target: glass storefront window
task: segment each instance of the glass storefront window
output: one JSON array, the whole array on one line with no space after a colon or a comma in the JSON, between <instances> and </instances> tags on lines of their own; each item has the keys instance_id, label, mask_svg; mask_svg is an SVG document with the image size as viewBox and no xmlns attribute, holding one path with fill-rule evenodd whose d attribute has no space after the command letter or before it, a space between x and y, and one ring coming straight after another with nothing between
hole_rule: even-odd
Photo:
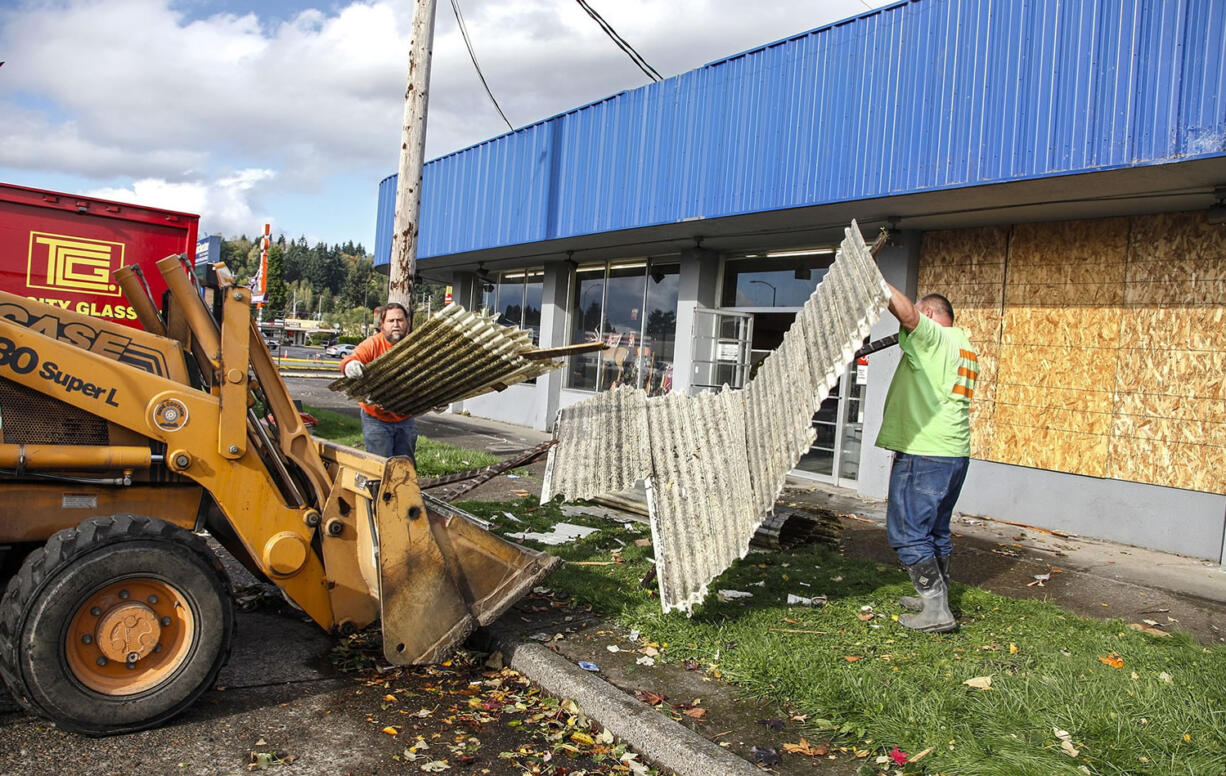
<instances>
[{"instance_id":1,"label":"glass storefront window","mask_svg":"<svg viewBox=\"0 0 1226 776\"><path fill-rule=\"evenodd\" d=\"M608 347L602 352L571 357L567 388L583 390L603 390L626 385L644 388L653 396L671 391L680 265L639 260L578 269L575 277L571 343L602 341Z\"/></svg>"},{"instance_id":2,"label":"glass storefront window","mask_svg":"<svg viewBox=\"0 0 1226 776\"><path fill-rule=\"evenodd\" d=\"M676 264L653 264L647 281L646 310L642 340L640 386L646 390L649 396L663 395L669 392L672 386L672 368L674 356L680 272L680 266Z\"/></svg>"},{"instance_id":3,"label":"glass storefront window","mask_svg":"<svg viewBox=\"0 0 1226 776\"><path fill-rule=\"evenodd\" d=\"M819 254L810 256L778 258L749 258L727 262L722 306L736 308L799 308L807 301L833 261L833 254Z\"/></svg>"},{"instance_id":4,"label":"glass storefront window","mask_svg":"<svg viewBox=\"0 0 1226 776\"><path fill-rule=\"evenodd\" d=\"M532 333L532 344L539 344L539 336L544 274L542 270L530 270L502 274L497 287L497 323L509 326L517 326Z\"/></svg>"},{"instance_id":5,"label":"glass storefront window","mask_svg":"<svg viewBox=\"0 0 1226 776\"><path fill-rule=\"evenodd\" d=\"M570 342L575 344L602 340L603 331L602 327L605 283L605 266L593 268L581 268L576 271L574 290L574 302ZM600 351L571 357L567 387L583 390L597 390L601 356Z\"/></svg>"}]
</instances>

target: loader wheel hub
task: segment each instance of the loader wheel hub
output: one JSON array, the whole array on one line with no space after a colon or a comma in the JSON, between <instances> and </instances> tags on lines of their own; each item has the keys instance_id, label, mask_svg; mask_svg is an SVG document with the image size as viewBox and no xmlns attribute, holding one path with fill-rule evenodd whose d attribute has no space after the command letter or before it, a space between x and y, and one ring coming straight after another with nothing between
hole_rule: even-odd
<instances>
[{"instance_id":1,"label":"loader wheel hub","mask_svg":"<svg viewBox=\"0 0 1226 776\"><path fill-rule=\"evenodd\" d=\"M109 661L134 662L151 653L159 640L162 631L156 615L150 607L140 603L129 603L112 608L99 621L95 636L99 650Z\"/></svg>"},{"instance_id":2,"label":"loader wheel hub","mask_svg":"<svg viewBox=\"0 0 1226 776\"><path fill-rule=\"evenodd\" d=\"M171 677L189 657L196 639L197 624L187 600L176 587L160 579L130 578L104 585L85 598L76 609L65 634L65 659L74 677L87 688L106 695L117 696L132 695L149 689Z\"/></svg>"}]
</instances>

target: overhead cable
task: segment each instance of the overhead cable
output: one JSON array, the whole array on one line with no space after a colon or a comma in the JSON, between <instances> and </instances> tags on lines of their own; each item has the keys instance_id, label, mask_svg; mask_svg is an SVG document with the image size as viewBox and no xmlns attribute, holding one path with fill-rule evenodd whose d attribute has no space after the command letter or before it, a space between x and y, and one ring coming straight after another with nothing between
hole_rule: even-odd
<instances>
[{"instance_id":1,"label":"overhead cable","mask_svg":"<svg viewBox=\"0 0 1226 776\"><path fill-rule=\"evenodd\" d=\"M451 0L451 5L468 52L481 82L493 105L509 129L513 131L513 127L494 96L485 78L478 62L466 28L462 13L457 0Z\"/></svg>"},{"instance_id":2,"label":"overhead cable","mask_svg":"<svg viewBox=\"0 0 1226 776\"><path fill-rule=\"evenodd\" d=\"M626 41L584 0L576 0L585 11L602 29L631 59L648 77L657 82L663 80L662 76L644 60L642 56Z\"/></svg>"}]
</instances>

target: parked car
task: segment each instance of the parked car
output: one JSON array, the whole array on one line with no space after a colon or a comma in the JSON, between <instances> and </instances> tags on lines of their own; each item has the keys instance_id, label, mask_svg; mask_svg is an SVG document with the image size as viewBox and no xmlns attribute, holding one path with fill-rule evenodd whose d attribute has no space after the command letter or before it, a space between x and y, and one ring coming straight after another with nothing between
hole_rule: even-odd
<instances>
[{"instance_id":1,"label":"parked car","mask_svg":"<svg viewBox=\"0 0 1226 776\"><path fill-rule=\"evenodd\" d=\"M265 344L270 351L276 351L278 348L278 343L274 338L264 337Z\"/></svg>"},{"instance_id":2,"label":"parked car","mask_svg":"<svg viewBox=\"0 0 1226 776\"><path fill-rule=\"evenodd\" d=\"M343 358L353 352L355 348L355 344L339 344L330 346L325 349L325 355L336 358Z\"/></svg>"}]
</instances>

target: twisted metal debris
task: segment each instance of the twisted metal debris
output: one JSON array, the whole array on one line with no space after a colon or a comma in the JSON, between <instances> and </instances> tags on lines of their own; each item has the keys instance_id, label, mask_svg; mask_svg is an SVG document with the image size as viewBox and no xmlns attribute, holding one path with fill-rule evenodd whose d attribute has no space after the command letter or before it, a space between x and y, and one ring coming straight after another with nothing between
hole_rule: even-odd
<instances>
[{"instance_id":1,"label":"twisted metal debris","mask_svg":"<svg viewBox=\"0 0 1226 776\"><path fill-rule=\"evenodd\" d=\"M404 415L419 415L439 406L497 390L547 373L562 366L564 362L535 358L530 332L493 323L491 317L453 304L447 306L383 355L365 366L363 375L357 379L341 378L331 383L328 388L345 393L350 397Z\"/></svg>"},{"instance_id":2,"label":"twisted metal debris","mask_svg":"<svg viewBox=\"0 0 1226 776\"><path fill-rule=\"evenodd\" d=\"M689 611L705 598L708 583L748 552L750 539L771 512L788 473L815 440L811 418L852 359L853 354L886 307L890 295L854 220L829 270L797 316L779 348L767 357L747 388L690 396L675 394L648 398L643 390L624 388L606 392L561 411L542 493L542 503L559 493L570 499L590 498L631 487L645 479L662 608Z\"/></svg>"}]
</instances>

